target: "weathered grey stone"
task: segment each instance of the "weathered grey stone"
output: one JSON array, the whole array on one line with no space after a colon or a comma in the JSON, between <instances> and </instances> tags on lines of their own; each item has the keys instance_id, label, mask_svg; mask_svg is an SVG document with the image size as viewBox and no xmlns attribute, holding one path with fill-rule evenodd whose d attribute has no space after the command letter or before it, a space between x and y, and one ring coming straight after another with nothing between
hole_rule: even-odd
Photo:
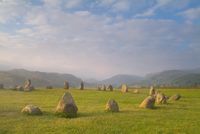
<instances>
[{"instance_id":1,"label":"weathered grey stone","mask_svg":"<svg viewBox=\"0 0 200 134\"><path fill-rule=\"evenodd\" d=\"M119 112L119 108L118 104L115 100L111 99L109 99L106 105L106 106L105 110L111 112Z\"/></svg>"},{"instance_id":2,"label":"weathered grey stone","mask_svg":"<svg viewBox=\"0 0 200 134\"><path fill-rule=\"evenodd\" d=\"M167 103L167 99L163 93L157 93L156 96L156 103L159 104L166 104Z\"/></svg>"},{"instance_id":3,"label":"weathered grey stone","mask_svg":"<svg viewBox=\"0 0 200 134\"><path fill-rule=\"evenodd\" d=\"M24 91L31 91L35 89L34 86L31 85L31 80L29 79L25 81L24 87Z\"/></svg>"},{"instance_id":4,"label":"weathered grey stone","mask_svg":"<svg viewBox=\"0 0 200 134\"><path fill-rule=\"evenodd\" d=\"M154 108L155 100L155 98L151 96L148 96L148 97L144 99L142 103L141 103L139 107L142 108L147 108L151 109Z\"/></svg>"},{"instance_id":5,"label":"weathered grey stone","mask_svg":"<svg viewBox=\"0 0 200 134\"><path fill-rule=\"evenodd\" d=\"M80 90L84 90L84 85L83 80L80 85Z\"/></svg>"},{"instance_id":6,"label":"weathered grey stone","mask_svg":"<svg viewBox=\"0 0 200 134\"><path fill-rule=\"evenodd\" d=\"M61 98L56 108L56 113L59 114L60 114L65 117L76 117L77 115L77 114L78 109L73 98L69 92L66 92Z\"/></svg>"},{"instance_id":7,"label":"weathered grey stone","mask_svg":"<svg viewBox=\"0 0 200 134\"><path fill-rule=\"evenodd\" d=\"M24 114L31 115L41 115L42 113L42 112L39 107L32 105L27 105L27 106L23 108L21 112Z\"/></svg>"},{"instance_id":8,"label":"weathered grey stone","mask_svg":"<svg viewBox=\"0 0 200 134\"><path fill-rule=\"evenodd\" d=\"M171 101L176 101L180 99L181 97L181 95L180 94L176 94L172 96L168 99Z\"/></svg>"},{"instance_id":9,"label":"weathered grey stone","mask_svg":"<svg viewBox=\"0 0 200 134\"><path fill-rule=\"evenodd\" d=\"M150 88L149 94L150 96L154 96L156 93L155 89L152 85Z\"/></svg>"},{"instance_id":10,"label":"weathered grey stone","mask_svg":"<svg viewBox=\"0 0 200 134\"><path fill-rule=\"evenodd\" d=\"M125 84L123 84L121 88L121 92L126 93L124 92L128 92L128 86Z\"/></svg>"},{"instance_id":11,"label":"weathered grey stone","mask_svg":"<svg viewBox=\"0 0 200 134\"><path fill-rule=\"evenodd\" d=\"M69 89L69 82L68 81L64 81L64 89Z\"/></svg>"},{"instance_id":12,"label":"weathered grey stone","mask_svg":"<svg viewBox=\"0 0 200 134\"><path fill-rule=\"evenodd\" d=\"M4 85L2 84L0 84L0 89L4 89Z\"/></svg>"},{"instance_id":13,"label":"weathered grey stone","mask_svg":"<svg viewBox=\"0 0 200 134\"><path fill-rule=\"evenodd\" d=\"M104 85L103 84L101 89L104 91L106 91L106 86Z\"/></svg>"},{"instance_id":14,"label":"weathered grey stone","mask_svg":"<svg viewBox=\"0 0 200 134\"><path fill-rule=\"evenodd\" d=\"M139 92L139 90L138 89L134 89L133 93L138 94Z\"/></svg>"},{"instance_id":15,"label":"weathered grey stone","mask_svg":"<svg viewBox=\"0 0 200 134\"><path fill-rule=\"evenodd\" d=\"M107 89L111 91L113 91L113 86L111 85L109 85Z\"/></svg>"}]
</instances>

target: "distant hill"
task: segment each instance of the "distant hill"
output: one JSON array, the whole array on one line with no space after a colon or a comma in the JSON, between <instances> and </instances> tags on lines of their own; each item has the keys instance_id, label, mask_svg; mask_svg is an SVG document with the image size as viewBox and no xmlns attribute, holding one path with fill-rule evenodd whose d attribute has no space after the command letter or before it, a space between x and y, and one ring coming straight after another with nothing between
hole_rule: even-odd
<instances>
[{"instance_id":1,"label":"distant hill","mask_svg":"<svg viewBox=\"0 0 200 134\"><path fill-rule=\"evenodd\" d=\"M170 70L157 73L147 75L143 81L139 82L140 85L152 85L169 86L178 86L176 87L195 86L200 85L200 69L196 69L192 70Z\"/></svg>"},{"instance_id":2,"label":"distant hill","mask_svg":"<svg viewBox=\"0 0 200 134\"><path fill-rule=\"evenodd\" d=\"M111 84L115 87L119 87L122 84L127 84L130 86L148 86L152 85L167 86L167 87L172 86L183 87L196 86L200 86L200 68L196 69L190 70L169 70L156 73L149 74L144 77L138 77L140 76L121 74L117 75L110 77L110 78L99 81L94 79L86 79L84 82L86 87L95 87L99 84L107 84L105 85ZM31 79L34 86L39 87L44 87L48 85L51 85L55 87L63 87L63 84L65 80L69 81L70 86L73 87L78 87L80 83L82 80L79 78L71 74L67 74L53 73L34 71L30 71L23 69L12 69L14 70L4 71L0 71L0 84L2 83L3 84L7 87L17 85L23 85L25 80L27 79Z\"/></svg>"},{"instance_id":3,"label":"distant hill","mask_svg":"<svg viewBox=\"0 0 200 134\"><path fill-rule=\"evenodd\" d=\"M112 84L114 86L120 86L122 84L126 84L130 85L131 84L135 84L141 81L142 79L143 81L143 78L138 76L132 75L121 74L113 76L110 78L106 79L99 82L101 84L107 84L105 85Z\"/></svg>"},{"instance_id":4,"label":"distant hill","mask_svg":"<svg viewBox=\"0 0 200 134\"><path fill-rule=\"evenodd\" d=\"M57 87L62 87L65 80L69 81L71 87L72 86L79 86L80 82L82 81L81 79L74 76L70 74L64 74L54 73L50 73L35 71L30 71L22 69L13 69L15 70L4 71L0 71L0 83L2 83L6 86L21 85L23 85L25 80L27 79L31 79L34 86L40 87L44 87L48 85L51 85Z\"/></svg>"}]
</instances>

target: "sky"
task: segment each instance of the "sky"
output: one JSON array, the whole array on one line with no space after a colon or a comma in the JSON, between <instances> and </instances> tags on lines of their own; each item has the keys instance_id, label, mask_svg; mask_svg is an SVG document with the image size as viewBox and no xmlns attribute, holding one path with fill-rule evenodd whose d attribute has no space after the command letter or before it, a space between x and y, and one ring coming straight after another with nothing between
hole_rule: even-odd
<instances>
[{"instance_id":1,"label":"sky","mask_svg":"<svg viewBox=\"0 0 200 134\"><path fill-rule=\"evenodd\" d=\"M51 72L70 73L85 78L93 78L100 79L109 77L118 74L132 74L142 76L149 73L162 71L163 70L200 68L200 0L0 0L0 68L8 69L13 68L21 68L40 71Z\"/></svg>"}]
</instances>

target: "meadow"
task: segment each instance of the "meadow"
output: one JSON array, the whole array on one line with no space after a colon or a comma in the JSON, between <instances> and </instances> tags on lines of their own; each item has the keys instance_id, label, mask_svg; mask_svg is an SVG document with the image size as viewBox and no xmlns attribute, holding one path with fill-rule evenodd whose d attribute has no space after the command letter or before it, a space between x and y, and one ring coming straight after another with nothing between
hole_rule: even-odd
<instances>
[{"instance_id":1,"label":"meadow","mask_svg":"<svg viewBox=\"0 0 200 134\"><path fill-rule=\"evenodd\" d=\"M178 93L180 93L182 97L179 101L172 101L165 105L156 105L156 109L144 109L138 108L138 106L148 94L149 89L141 89L139 94L135 94L131 91L127 93L122 93L116 89L112 92L108 91L82 90L84 91L72 89L68 90L72 95L78 107L78 117L74 118L63 118L55 116L55 108L60 98L66 90L63 89L38 89L31 92L25 92L6 90L0 90L0 134L60 134L64 133L77 134L200 134L200 89L161 89L160 91L169 96ZM40 107L44 114L40 116L30 116L21 114L21 109L28 104L32 104ZM105 106L109 98L115 99L118 103L120 109L119 113L104 112Z\"/></svg>"}]
</instances>

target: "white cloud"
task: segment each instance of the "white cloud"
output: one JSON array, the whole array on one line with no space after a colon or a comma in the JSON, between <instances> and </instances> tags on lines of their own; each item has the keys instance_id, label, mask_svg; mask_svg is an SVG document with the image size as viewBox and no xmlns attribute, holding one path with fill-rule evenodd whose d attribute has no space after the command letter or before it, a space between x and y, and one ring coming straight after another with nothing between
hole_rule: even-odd
<instances>
[{"instance_id":1,"label":"white cloud","mask_svg":"<svg viewBox=\"0 0 200 134\"><path fill-rule=\"evenodd\" d=\"M130 6L130 5L129 1L125 0L121 1L117 1L117 2L112 5L114 6L112 6L114 11L125 11L129 10Z\"/></svg>"},{"instance_id":2,"label":"white cloud","mask_svg":"<svg viewBox=\"0 0 200 134\"><path fill-rule=\"evenodd\" d=\"M200 19L200 8L190 8L192 9L188 9L180 13L177 14L180 15L187 19L189 21L195 20L196 19Z\"/></svg>"},{"instance_id":3,"label":"white cloud","mask_svg":"<svg viewBox=\"0 0 200 134\"><path fill-rule=\"evenodd\" d=\"M68 8L73 8L79 6L81 4L82 0L67 0L65 4L65 7Z\"/></svg>"},{"instance_id":4,"label":"white cloud","mask_svg":"<svg viewBox=\"0 0 200 134\"><path fill-rule=\"evenodd\" d=\"M6 23L8 21L12 21L10 20L14 21L17 17L20 17L24 15L29 6L27 2L25 1L27 0L2 0L4 1L0 1L0 23Z\"/></svg>"}]
</instances>

